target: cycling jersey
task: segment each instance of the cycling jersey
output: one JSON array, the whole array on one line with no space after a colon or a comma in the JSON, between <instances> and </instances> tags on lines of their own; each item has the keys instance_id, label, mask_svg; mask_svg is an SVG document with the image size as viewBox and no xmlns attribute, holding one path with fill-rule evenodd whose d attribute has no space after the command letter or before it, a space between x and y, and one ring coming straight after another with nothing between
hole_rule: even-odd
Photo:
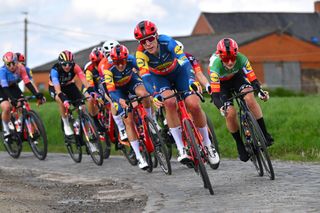
<instances>
[{"instance_id":1,"label":"cycling jersey","mask_svg":"<svg viewBox=\"0 0 320 213\"><path fill-rule=\"evenodd\" d=\"M152 82L155 84L157 92L172 88L172 84L178 89L184 90L188 90L189 86L189 82L190 72L192 68L190 63L186 56L183 52L181 48L174 39L168 36L164 35L158 35L158 47L159 51L157 56L151 54L145 50L141 44L138 47L136 54L137 62L140 72L140 74L147 90L150 94L154 94L154 90Z\"/></svg>"},{"instance_id":2,"label":"cycling jersey","mask_svg":"<svg viewBox=\"0 0 320 213\"><path fill-rule=\"evenodd\" d=\"M253 70L247 57L239 52L237 55L235 64L233 68L231 69L227 69L223 64L221 60L218 55L214 54L211 56L209 66L209 71L211 87L214 94L220 92L220 82L230 80L234 75L240 71L242 71L245 75L249 81L250 83L257 79L255 74Z\"/></svg>"},{"instance_id":3,"label":"cycling jersey","mask_svg":"<svg viewBox=\"0 0 320 213\"><path fill-rule=\"evenodd\" d=\"M98 86L101 82L101 77L98 70L98 66L94 66L96 65L90 61L85 65L84 70L86 78L91 88L92 87L98 87Z\"/></svg>"},{"instance_id":4,"label":"cycling jersey","mask_svg":"<svg viewBox=\"0 0 320 213\"><path fill-rule=\"evenodd\" d=\"M26 84L30 82L30 80L27 74L25 67L21 64L17 64L17 67L15 71L13 72L11 72L4 64L0 69L0 83L2 88L7 87L11 85L16 84L22 79L24 82L24 84Z\"/></svg>"},{"instance_id":5,"label":"cycling jersey","mask_svg":"<svg viewBox=\"0 0 320 213\"><path fill-rule=\"evenodd\" d=\"M79 65L75 64L72 66L69 72L64 71L60 64L58 63L56 63L52 68L50 72L50 78L49 85L54 86L56 85L65 86L73 82L74 82L74 78L76 75L81 79L79 80L84 80L85 78L85 76L82 70Z\"/></svg>"},{"instance_id":6,"label":"cycling jersey","mask_svg":"<svg viewBox=\"0 0 320 213\"><path fill-rule=\"evenodd\" d=\"M120 97L116 90L120 88L129 87L126 89L134 91L135 87L143 83L136 73L133 72L133 69L138 69L135 57L131 55L129 55L127 59L127 63L125 69L121 72L119 71L113 63L105 63L103 67L104 83L105 81L108 92L113 100L118 101Z\"/></svg>"},{"instance_id":7,"label":"cycling jersey","mask_svg":"<svg viewBox=\"0 0 320 213\"><path fill-rule=\"evenodd\" d=\"M200 65L198 61L194 56L189 53L186 52L185 54L191 64L192 67L191 72L191 77L190 81L192 82L195 81L195 75L200 72L202 73L202 70Z\"/></svg>"}]
</instances>

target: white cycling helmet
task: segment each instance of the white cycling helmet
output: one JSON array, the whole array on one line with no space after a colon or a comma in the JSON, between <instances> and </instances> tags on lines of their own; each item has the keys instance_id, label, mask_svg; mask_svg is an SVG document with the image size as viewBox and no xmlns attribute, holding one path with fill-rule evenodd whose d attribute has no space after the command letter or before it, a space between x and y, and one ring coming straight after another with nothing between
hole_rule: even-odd
<instances>
[{"instance_id":1,"label":"white cycling helmet","mask_svg":"<svg viewBox=\"0 0 320 213\"><path fill-rule=\"evenodd\" d=\"M181 49L183 52L184 50L184 46L180 41L176 40L175 40L178 45Z\"/></svg>"},{"instance_id":2,"label":"white cycling helmet","mask_svg":"<svg viewBox=\"0 0 320 213\"><path fill-rule=\"evenodd\" d=\"M103 53L106 56L104 57L108 57L108 56L110 53L112 48L118 45L120 45L118 41L114 40L107 40L109 41L105 41L102 46L101 48Z\"/></svg>"}]
</instances>

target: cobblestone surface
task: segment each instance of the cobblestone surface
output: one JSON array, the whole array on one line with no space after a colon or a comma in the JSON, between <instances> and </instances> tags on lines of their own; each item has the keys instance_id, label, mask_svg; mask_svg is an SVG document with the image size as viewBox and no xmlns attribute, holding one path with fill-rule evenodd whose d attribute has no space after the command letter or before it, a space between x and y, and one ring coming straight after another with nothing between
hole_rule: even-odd
<instances>
[{"instance_id":1,"label":"cobblestone surface","mask_svg":"<svg viewBox=\"0 0 320 213\"><path fill-rule=\"evenodd\" d=\"M207 166L208 173L214 189L215 195L211 196L207 190L203 188L200 176L196 175L193 169L189 169L175 161L172 162L173 172L171 176L165 175L159 168L155 168L151 174L132 166L121 156L112 156L101 166L96 166L89 156L85 156L80 164L75 164L67 154L55 154L49 153L46 161L39 161L30 153L23 153L19 159L13 159L4 152L0 152L0 200L1 212L70 212L74 211L89 212L177 212L320 212L320 164L283 162L273 161L276 178L272 182L267 176L259 177L253 166L250 162L244 163L237 160L223 159L218 170L212 170Z\"/></svg>"}]
</instances>

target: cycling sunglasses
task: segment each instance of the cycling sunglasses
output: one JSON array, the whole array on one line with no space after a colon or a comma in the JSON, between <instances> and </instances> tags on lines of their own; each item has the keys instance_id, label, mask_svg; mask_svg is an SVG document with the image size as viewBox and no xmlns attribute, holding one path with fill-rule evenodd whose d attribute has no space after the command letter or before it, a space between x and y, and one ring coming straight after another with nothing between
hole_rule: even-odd
<instances>
[{"instance_id":1,"label":"cycling sunglasses","mask_svg":"<svg viewBox=\"0 0 320 213\"><path fill-rule=\"evenodd\" d=\"M220 56L221 59L224 63L228 63L231 59L231 62L234 62L236 60L236 56L232 55L225 56L221 55Z\"/></svg>"},{"instance_id":2,"label":"cycling sunglasses","mask_svg":"<svg viewBox=\"0 0 320 213\"><path fill-rule=\"evenodd\" d=\"M75 64L72 62L61 62L60 64L65 67L67 66L71 66Z\"/></svg>"},{"instance_id":3,"label":"cycling sunglasses","mask_svg":"<svg viewBox=\"0 0 320 213\"><path fill-rule=\"evenodd\" d=\"M139 42L141 45L145 45L147 41L152 42L156 39L156 35L152 35L143 39L139 40Z\"/></svg>"},{"instance_id":4,"label":"cycling sunglasses","mask_svg":"<svg viewBox=\"0 0 320 213\"><path fill-rule=\"evenodd\" d=\"M113 60L113 64L117 65L121 65L119 64L124 65L127 63L127 59L121 59L117 60Z\"/></svg>"},{"instance_id":5,"label":"cycling sunglasses","mask_svg":"<svg viewBox=\"0 0 320 213\"><path fill-rule=\"evenodd\" d=\"M14 62L10 62L6 63L6 66L9 67L12 65L14 66L16 63Z\"/></svg>"}]
</instances>

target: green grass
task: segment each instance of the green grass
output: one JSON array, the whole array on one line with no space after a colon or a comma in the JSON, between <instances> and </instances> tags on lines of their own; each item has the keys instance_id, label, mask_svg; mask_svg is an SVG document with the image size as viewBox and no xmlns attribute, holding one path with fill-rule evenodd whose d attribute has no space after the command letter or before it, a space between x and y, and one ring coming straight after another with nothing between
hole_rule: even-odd
<instances>
[{"instance_id":1,"label":"green grass","mask_svg":"<svg viewBox=\"0 0 320 213\"><path fill-rule=\"evenodd\" d=\"M320 145L319 141L320 131L319 107L320 103L320 96L306 96L304 97L273 97L267 102L259 102L262 108L268 131L271 133L275 140L274 145L269 149L272 157L277 159L286 160L313 161L320 161ZM215 125L215 129L220 145L221 152L224 157L236 157L236 147L232 137L227 131L224 119L213 105L208 102L204 103L204 109L209 115Z\"/></svg>"},{"instance_id":2,"label":"green grass","mask_svg":"<svg viewBox=\"0 0 320 213\"><path fill-rule=\"evenodd\" d=\"M319 116L320 96L300 96L298 97L273 97L267 102L259 102L263 110L264 116L268 130L274 138L275 142L273 146L269 148L271 156L275 159L287 160L310 161L320 161L320 121ZM58 112L58 108L55 102L50 102L37 108L33 103L32 108L39 113L45 125L49 142L49 152L66 152L60 124L60 116ZM224 119L214 105L207 100L203 105L204 110L207 112L214 124L216 133L220 144L220 150L223 157L232 158L236 158L237 155L235 143L231 135L227 130ZM4 146L0 146L2 151Z\"/></svg>"}]
</instances>

